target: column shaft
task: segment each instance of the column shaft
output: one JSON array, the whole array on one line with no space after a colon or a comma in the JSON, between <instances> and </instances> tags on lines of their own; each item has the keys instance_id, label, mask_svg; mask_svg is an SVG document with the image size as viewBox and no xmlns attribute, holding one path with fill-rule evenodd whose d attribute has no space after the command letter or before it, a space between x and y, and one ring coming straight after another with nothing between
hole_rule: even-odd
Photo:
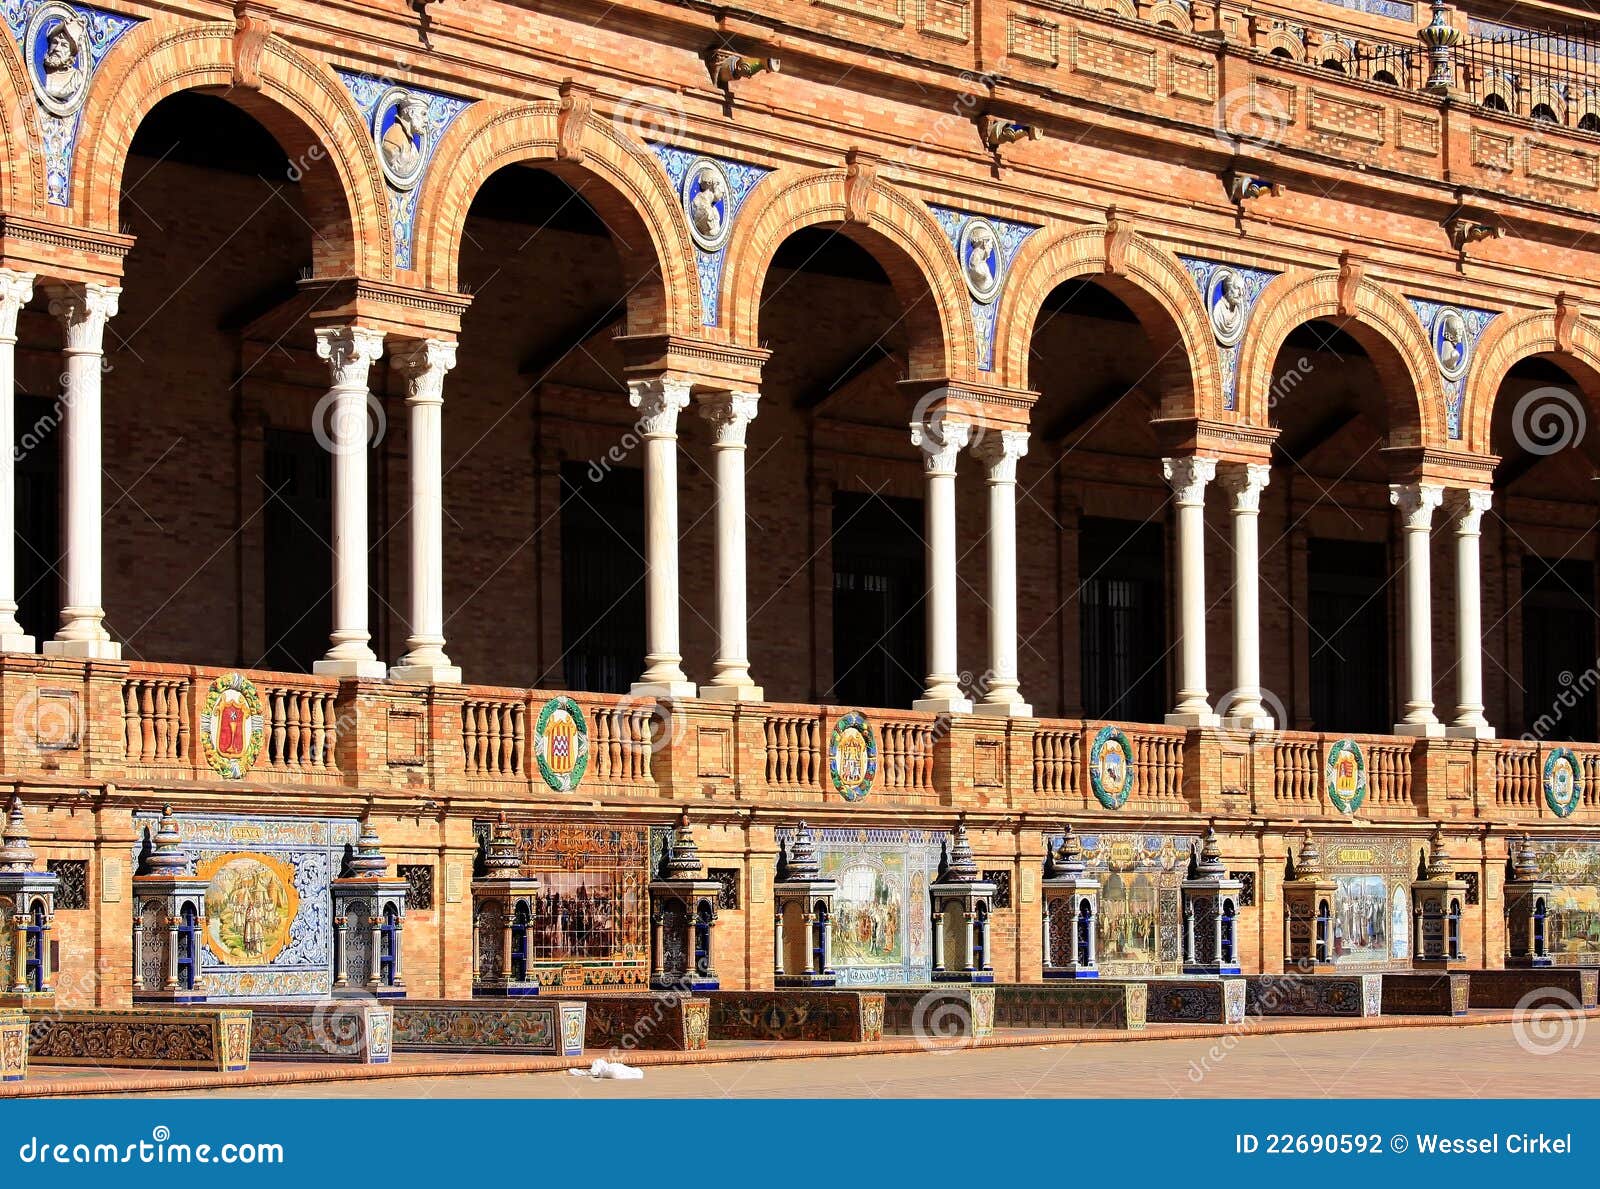
<instances>
[{"instance_id":1,"label":"column shaft","mask_svg":"<svg viewBox=\"0 0 1600 1189\"><path fill-rule=\"evenodd\" d=\"M1391 502L1400 509L1404 539L1406 650L1406 700L1403 721L1395 726L1394 734L1418 736L1439 736L1444 732L1435 715L1432 694L1431 549L1430 527L1433 510L1442 504L1443 487L1429 484L1416 483L1391 486Z\"/></svg>"},{"instance_id":2,"label":"column shaft","mask_svg":"<svg viewBox=\"0 0 1600 1189\"><path fill-rule=\"evenodd\" d=\"M677 469L677 417L690 400L690 385L675 379L630 382L630 402L640 412L639 426L645 442L647 651L645 672L631 688L632 694L666 698L695 697L697 690L683 672L679 631L679 595Z\"/></svg>"},{"instance_id":3,"label":"column shaft","mask_svg":"<svg viewBox=\"0 0 1600 1189\"><path fill-rule=\"evenodd\" d=\"M382 352L383 333L360 327L338 327L317 330L318 356L329 363L333 386L314 412L315 431L324 446L333 456L333 625L330 651L313 665L316 674L381 679L388 673L369 645L368 454L371 443L369 406L376 404L367 386L370 369Z\"/></svg>"},{"instance_id":4,"label":"column shaft","mask_svg":"<svg viewBox=\"0 0 1600 1189\"><path fill-rule=\"evenodd\" d=\"M1028 433L1017 430L995 430L984 435L973 447L974 453L986 464L989 499L989 531L987 543L989 590L989 671L983 683L983 701L976 707L978 713L1006 717L1032 717L1032 707L1024 702L1020 693L1018 650L1017 596L1016 475L1018 460L1028 452Z\"/></svg>"},{"instance_id":5,"label":"column shaft","mask_svg":"<svg viewBox=\"0 0 1600 1189\"><path fill-rule=\"evenodd\" d=\"M102 587L102 372L104 327L117 310L121 290L92 284L55 287L51 292L50 311L61 320L65 331L66 384L62 399L65 414L63 423L65 563L66 603L56 638L45 643L44 651L51 654L120 660L121 646L112 642L105 628Z\"/></svg>"},{"instance_id":6,"label":"column shaft","mask_svg":"<svg viewBox=\"0 0 1600 1189\"><path fill-rule=\"evenodd\" d=\"M1259 515L1261 495L1270 480L1270 468L1264 464L1247 464L1224 472L1223 485L1234 496L1232 509L1234 572L1233 605L1235 691L1226 708L1226 717L1234 727L1247 730L1271 730L1276 725L1263 704L1260 673L1259 552Z\"/></svg>"},{"instance_id":7,"label":"column shaft","mask_svg":"<svg viewBox=\"0 0 1600 1189\"><path fill-rule=\"evenodd\" d=\"M1480 566L1482 517L1491 505L1492 493L1486 490L1467 490L1459 492L1452 509L1456 517L1456 598L1458 651L1457 672L1458 694L1457 718L1447 731L1450 736L1491 739L1495 733L1484 716L1482 661L1481 588Z\"/></svg>"},{"instance_id":8,"label":"column shaft","mask_svg":"<svg viewBox=\"0 0 1600 1189\"><path fill-rule=\"evenodd\" d=\"M962 690L957 655L957 553L955 491L956 459L970 439L971 426L937 414L911 426L912 442L923 450L926 481L925 516L926 556L926 617L928 674L924 696L913 703L916 710L938 713L972 713L973 706Z\"/></svg>"},{"instance_id":9,"label":"column shaft","mask_svg":"<svg viewBox=\"0 0 1600 1189\"><path fill-rule=\"evenodd\" d=\"M15 562L16 510L15 352L18 320L22 309L33 297L34 276L0 268L0 448L0 521L0 652L35 652L35 638L25 633L17 618Z\"/></svg>"},{"instance_id":10,"label":"column shaft","mask_svg":"<svg viewBox=\"0 0 1600 1189\"><path fill-rule=\"evenodd\" d=\"M1191 727L1216 726L1219 720L1209 704L1206 677L1206 621L1204 488L1216 474L1216 459L1198 456L1163 460L1164 474L1173 489L1178 515L1180 632L1179 651L1180 684L1176 709L1166 716L1166 723Z\"/></svg>"},{"instance_id":11,"label":"column shaft","mask_svg":"<svg viewBox=\"0 0 1600 1189\"><path fill-rule=\"evenodd\" d=\"M759 409L757 394L727 391L702 400L699 412L712 426L716 493L716 561L718 651L711 682L699 691L702 698L723 701L761 701L765 692L750 678L747 636L747 558L745 500L745 460L747 428Z\"/></svg>"},{"instance_id":12,"label":"column shaft","mask_svg":"<svg viewBox=\"0 0 1600 1189\"><path fill-rule=\"evenodd\" d=\"M389 674L397 680L433 684L460 683L461 673L445 653L443 594L442 415L444 377L456 362L456 344L432 339L403 347L393 355L393 363L407 381L407 403L410 414L410 488L411 630L407 642L407 652Z\"/></svg>"}]
</instances>

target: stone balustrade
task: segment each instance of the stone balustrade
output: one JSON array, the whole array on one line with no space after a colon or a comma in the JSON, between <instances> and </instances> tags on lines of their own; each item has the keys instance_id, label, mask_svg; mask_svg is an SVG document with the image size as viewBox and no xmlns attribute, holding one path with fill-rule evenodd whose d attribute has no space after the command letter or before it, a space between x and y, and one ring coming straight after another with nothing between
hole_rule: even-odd
<instances>
[{"instance_id":1,"label":"stone balustrade","mask_svg":"<svg viewBox=\"0 0 1600 1189\"><path fill-rule=\"evenodd\" d=\"M1336 735L1292 731L1246 732L1076 720L996 719L862 708L875 742L871 796L879 804L1117 816L1245 813L1286 820L1345 815L1329 797L1327 763ZM330 785L412 794L468 791L482 799L551 795L537 760L539 713L560 691L410 685L249 671L262 717L262 745L244 779L256 785L313 788ZM19 728L0 737L0 758L24 780L108 782L129 790L171 788L175 782L217 780L205 748L207 694L226 670L172 665L0 656L1 703ZM572 693L585 723L586 761L580 784L603 795L672 798L689 792L716 801L823 805L840 800L830 774L830 738L843 708L811 705L656 700ZM1565 743L1355 736L1365 762L1365 791L1356 814L1379 822L1472 817L1509 822L1560 820L1543 793L1545 763ZM1091 743L1108 724L1128 740L1132 788L1125 805L1111 810L1093 795ZM1575 824L1600 823L1600 745L1569 745L1584 780L1568 819Z\"/></svg>"}]
</instances>

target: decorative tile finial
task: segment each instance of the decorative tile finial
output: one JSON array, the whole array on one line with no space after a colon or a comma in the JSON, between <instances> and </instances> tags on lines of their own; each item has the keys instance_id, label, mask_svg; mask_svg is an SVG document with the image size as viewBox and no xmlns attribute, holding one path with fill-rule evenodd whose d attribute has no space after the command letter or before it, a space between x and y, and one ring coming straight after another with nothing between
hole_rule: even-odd
<instances>
[{"instance_id":1,"label":"decorative tile finial","mask_svg":"<svg viewBox=\"0 0 1600 1189\"><path fill-rule=\"evenodd\" d=\"M145 861L143 870L146 875L187 875L191 869L192 857L181 847L181 837L172 806L168 803L162 807L162 814L152 839L152 849Z\"/></svg>"},{"instance_id":2,"label":"decorative tile finial","mask_svg":"<svg viewBox=\"0 0 1600 1189\"><path fill-rule=\"evenodd\" d=\"M1431 837L1429 857L1426 868L1426 874L1430 880L1440 880L1449 879L1451 872L1451 861L1446 851L1444 830L1439 824Z\"/></svg>"},{"instance_id":3,"label":"decorative tile finial","mask_svg":"<svg viewBox=\"0 0 1600 1189\"><path fill-rule=\"evenodd\" d=\"M1197 870L1200 877L1219 879L1226 877L1226 868L1220 852L1220 842L1214 825L1208 825L1202 844L1197 864Z\"/></svg>"},{"instance_id":4,"label":"decorative tile finial","mask_svg":"<svg viewBox=\"0 0 1600 1189\"><path fill-rule=\"evenodd\" d=\"M20 796L14 794L3 834L3 844L0 848L0 871L11 872L32 871L35 858L28 839Z\"/></svg>"},{"instance_id":5,"label":"decorative tile finial","mask_svg":"<svg viewBox=\"0 0 1600 1189\"><path fill-rule=\"evenodd\" d=\"M702 872L702 864L694 837L687 810L684 809L674 835L671 856L666 865L669 879L698 879Z\"/></svg>"},{"instance_id":6,"label":"decorative tile finial","mask_svg":"<svg viewBox=\"0 0 1600 1189\"><path fill-rule=\"evenodd\" d=\"M1052 874L1057 877L1077 877L1083 875L1086 869L1081 843L1069 823L1063 826L1063 835L1051 858Z\"/></svg>"},{"instance_id":7,"label":"decorative tile finial","mask_svg":"<svg viewBox=\"0 0 1600 1189\"><path fill-rule=\"evenodd\" d=\"M979 882L980 874L969 840L963 815L958 822L952 838L946 870L943 876L943 882Z\"/></svg>"},{"instance_id":8,"label":"decorative tile finial","mask_svg":"<svg viewBox=\"0 0 1600 1189\"><path fill-rule=\"evenodd\" d=\"M814 836L806 823L802 820L796 828L789 842L782 866L782 878L791 881L818 880L821 874L820 863L817 855Z\"/></svg>"},{"instance_id":9,"label":"decorative tile finial","mask_svg":"<svg viewBox=\"0 0 1600 1189\"><path fill-rule=\"evenodd\" d=\"M344 878L382 878L387 874L388 863L369 812L361 821L361 831L344 874Z\"/></svg>"},{"instance_id":10,"label":"decorative tile finial","mask_svg":"<svg viewBox=\"0 0 1600 1189\"><path fill-rule=\"evenodd\" d=\"M515 837L508 824L506 814L502 811L492 832L487 846L485 859L486 875L488 879L516 879L520 873L521 862Z\"/></svg>"},{"instance_id":11,"label":"decorative tile finial","mask_svg":"<svg viewBox=\"0 0 1600 1189\"><path fill-rule=\"evenodd\" d=\"M1306 828L1296 867L1296 879L1301 880L1313 880L1321 877L1323 873L1320 851L1309 828Z\"/></svg>"},{"instance_id":12,"label":"decorative tile finial","mask_svg":"<svg viewBox=\"0 0 1600 1189\"><path fill-rule=\"evenodd\" d=\"M1525 883L1539 881L1541 876L1530 834L1525 833L1512 842L1513 871L1516 881Z\"/></svg>"}]
</instances>

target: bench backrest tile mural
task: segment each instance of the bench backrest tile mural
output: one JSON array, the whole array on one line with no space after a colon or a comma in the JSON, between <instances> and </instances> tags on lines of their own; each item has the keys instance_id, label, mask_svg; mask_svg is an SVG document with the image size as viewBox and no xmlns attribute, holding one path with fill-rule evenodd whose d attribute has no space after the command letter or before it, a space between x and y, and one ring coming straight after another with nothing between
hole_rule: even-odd
<instances>
[{"instance_id":1,"label":"bench backrest tile mural","mask_svg":"<svg viewBox=\"0 0 1600 1189\"><path fill-rule=\"evenodd\" d=\"M544 987L580 990L587 988L641 988L648 984L650 955L649 886L651 873L652 829L649 825L580 823L569 820L545 819L513 823L524 875L537 876L541 885L531 929L531 975ZM479 823L480 838L486 837L487 825Z\"/></svg>"},{"instance_id":2,"label":"bench backrest tile mural","mask_svg":"<svg viewBox=\"0 0 1600 1189\"><path fill-rule=\"evenodd\" d=\"M1182 908L1181 883L1186 874L1192 848L1198 844L1198 836L1100 832L1080 835L1085 864L1101 883L1097 940L1099 968L1106 977L1179 974L1182 960Z\"/></svg>"},{"instance_id":3,"label":"bench backrest tile mural","mask_svg":"<svg viewBox=\"0 0 1600 1189\"><path fill-rule=\"evenodd\" d=\"M1537 859L1541 876L1555 885L1547 920L1547 947L1552 960L1559 965L1600 965L1600 844L1567 840L1546 843Z\"/></svg>"},{"instance_id":4,"label":"bench backrest tile mural","mask_svg":"<svg viewBox=\"0 0 1600 1189\"><path fill-rule=\"evenodd\" d=\"M930 982L932 975L931 909L929 885L936 880L947 835L941 831L890 829L824 829L814 831L823 877L837 882L834 904L833 963L839 985L879 985ZM780 829L778 839L787 847L792 832Z\"/></svg>"},{"instance_id":5,"label":"bench backrest tile mural","mask_svg":"<svg viewBox=\"0 0 1600 1189\"><path fill-rule=\"evenodd\" d=\"M1361 971L1406 970L1411 967L1410 948L1412 925L1411 888L1420 855L1409 839L1366 836L1318 837L1325 871L1337 884L1332 925L1332 956L1334 965L1342 970Z\"/></svg>"},{"instance_id":6,"label":"bench backrest tile mural","mask_svg":"<svg viewBox=\"0 0 1600 1189\"><path fill-rule=\"evenodd\" d=\"M182 847L193 857L196 875L208 881L201 965L207 1000L284 998L328 995L333 982L333 950L331 881L341 870L346 847L355 844L359 830L357 821L295 817L178 816ZM136 849L134 868L159 818L151 813L137 818L145 839Z\"/></svg>"}]
</instances>

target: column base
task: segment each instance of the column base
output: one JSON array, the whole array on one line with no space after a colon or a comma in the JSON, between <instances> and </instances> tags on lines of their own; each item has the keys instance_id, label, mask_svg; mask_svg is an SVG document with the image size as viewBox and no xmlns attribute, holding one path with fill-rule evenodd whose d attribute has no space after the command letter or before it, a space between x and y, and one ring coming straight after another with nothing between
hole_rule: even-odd
<instances>
[{"instance_id":1,"label":"column base","mask_svg":"<svg viewBox=\"0 0 1600 1189\"><path fill-rule=\"evenodd\" d=\"M940 714L973 714L974 705L971 699L958 698L924 698L915 700L912 707L913 711Z\"/></svg>"},{"instance_id":2,"label":"column base","mask_svg":"<svg viewBox=\"0 0 1600 1189\"><path fill-rule=\"evenodd\" d=\"M1446 736L1446 729L1443 723L1436 722L1418 723L1401 722L1395 725L1391 733L1397 736L1420 738L1442 738Z\"/></svg>"},{"instance_id":3,"label":"column base","mask_svg":"<svg viewBox=\"0 0 1600 1189\"><path fill-rule=\"evenodd\" d=\"M630 695L637 697L650 697L666 699L692 699L698 697L696 684L685 681L662 681L658 682L640 681L630 685Z\"/></svg>"},{"instance_id":4,"label":"column base","mask_svg":"<svg viewBox=\"0 0 1600 1189\"><path fill-rule=\"evenodd\" d=\"M88 659L119 660L123 657L120 643L108 640L69 640L54 639L43 642L43 654L49 655Z\"/></svg>"},{"instance_id":5,"label":"column base","mask_svg":"<svg viewBox=\"0 0 1600 1189\"><path fill-rule=\"evenodd\" d=\"M1496 737L1495 729L1486 723L1480 724L1458 724L1450 724L1445 731L1445 736L1451 738L1474 739L1488 740Z\"/></svg>"},{"instance_id":6,"label":"column base","mask_svg":"<svg viewBox=\"0 0 1600 1189\"><path fill-rule=\"evenodd\" d=\"M407 683L431 685L454 684L462 684L462 673L460 667L449 665L419 665L397 664L389 669L388 676L391 680Z\"/></svg>"},{"instance_id":7,"label":"column base","mask_svg":"<svg viewBox=\"0 0 1600 1189\"><path fill-rule=\"evenodd\" d=\"M1164 724L1192 728L1215 728L1221 725L1221 719L1214 711L1203 712L1175 712L1167 714L1164 718Z\"/></svg>"},{"instance_id":8,"label":"column base","mask_svg":"<svg viewBox=\"0 0 1600 1189\"><path fill-rule=\"evenodd\" d=\"M765 700L763 687L752 684L730 685L720 685L712 684L701 688L698 695L702 700L724 702L761 702Z\"/></svg>"},{"instance_id":9,"label":"column base","mask_svg":"<svg viewBox=\"0 0 1600 1189\"><path fill-rule=\"evenodd\" d=\"M1032 705L1019 701L1006 703L978 703L973 710L977 715L989 717L1016 718L1034 718Z\"/></svg>"},{"instance_id":10,"label":"column base","mask_svg":"<svg viewBox=\"0 0 1600 1189\"><path fill-rule=\"evenodd\" d=\"M314 662L313 671L314 675L377 680L384 680L388 675L388 666L375 658L368 660L346 659L325 659Z\"/></svg>"},{"instance_id":11,"label":"column base","mask_svg":"<svg viewBox=\"0 0 1600 1189\"><path fill-rule=\"evenodd\" d=\"M37 653L37 648L36 640L33 636L21 634L0 634L0 652L13 653Z\"/></svg>"},{"instance_id":12,"label":"column base","mask_svg":"<svg viewBox=\"0 0 1600 1189\"><path fill-rule=\"evenodd\" d=\"M1226 729L1236 731L1272 731L1277 729L1277 725L1272 717L1264 715L1242 715L1223 718L1220 725Z\"/></svg>"}]
</instances>

